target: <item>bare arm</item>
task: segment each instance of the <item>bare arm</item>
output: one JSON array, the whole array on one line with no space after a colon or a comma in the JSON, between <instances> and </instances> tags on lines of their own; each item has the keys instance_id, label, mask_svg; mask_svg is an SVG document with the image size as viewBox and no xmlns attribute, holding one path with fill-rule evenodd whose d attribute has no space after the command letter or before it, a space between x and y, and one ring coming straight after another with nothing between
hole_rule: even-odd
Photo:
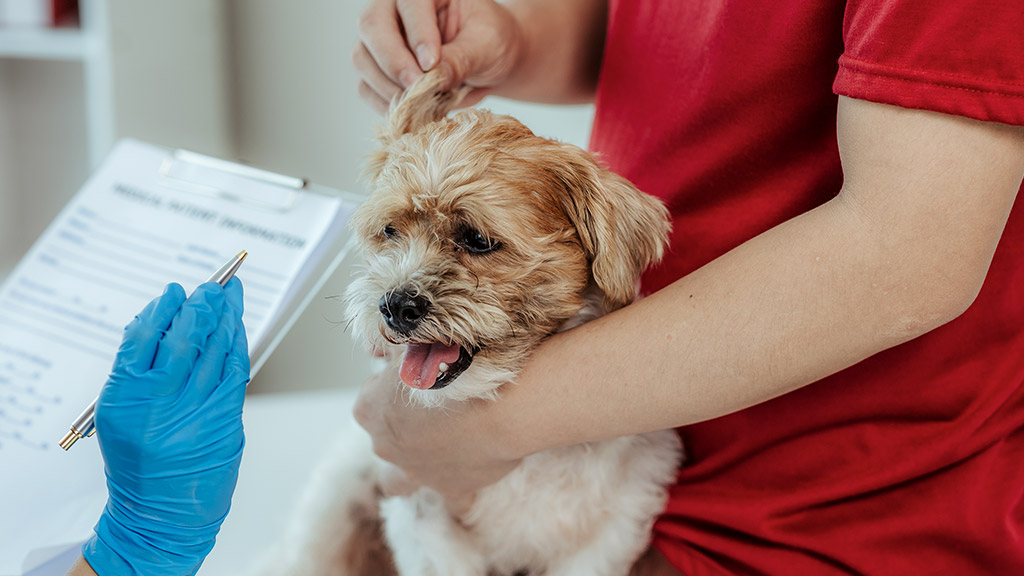
<instances>
[{"instance_id":1,"label":"bare arm","mask_svg":"<svg viewBox=\"0 0 1024 576\"><path fill-rule=\"evenodd\" d=\"M494 409L517 414L514 452L527 453L552 446L690 424L720 416L769 400L841 370L880 351L915 338L957 317L974 301L984 279L1024 173L1024 129L840 98L838 132L845 182L841 193L832 201L759 236L655 294L615 314L556 337L538 349L515 388ZM545 402L530 402L537 393L546 396ZM566 413L580 416L567 422Z\"/></svg>"},{"instance_id":2,"label":"bare arm","mask_svg":"<svg viewBox=\"0 0 1024 576\"><path fill-rule=\"evenodd\" d=\"M438 489L454 502L501 477L524 455L552 447L684 425L718 417L768 400L828 376L876 353L919 336L955 318L969 306L978 293L1024 174L1024 128L979 122L946 115L840 98L838 132L846 183L836 199L760 235L646 299L603 318L549 339L537 349L515 385L507 388L500 403L473 402L457 414L438 415L393 404L393 390L369 385L357 406L357 416L373 436L377 453L405 470L410 478Z\"/></svg>"},{"instance_id":3,"label":"bare arm","mask_svg":"<svg viewBox=\"0 0 1024 576\"><path fill-rule=\"evenodd\" d=\"M83 557L80 555L73 565L67 573L66 576L97 576L97 574Z\"/></svg>"}]
</instances>

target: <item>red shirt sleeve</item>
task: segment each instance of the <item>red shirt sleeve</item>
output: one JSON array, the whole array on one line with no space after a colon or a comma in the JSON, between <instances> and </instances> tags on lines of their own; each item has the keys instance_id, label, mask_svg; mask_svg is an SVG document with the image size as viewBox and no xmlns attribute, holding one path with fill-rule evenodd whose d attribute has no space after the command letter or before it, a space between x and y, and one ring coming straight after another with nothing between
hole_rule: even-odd
<instances>
[{"instance_id":1,"label":"red shirt sleeve","mask_svg":"<svg viewBox=\"0 0 1024 576\"><path fill-rule=\"evenodd\" d=\"M925 109L987 121L1024 125L1024 7L1017 0L901 0L848 0L846 7L843 29L844 51L839 60L839 70L833 85L835 94L909 108Z\"/></svg>"}]
</instances>

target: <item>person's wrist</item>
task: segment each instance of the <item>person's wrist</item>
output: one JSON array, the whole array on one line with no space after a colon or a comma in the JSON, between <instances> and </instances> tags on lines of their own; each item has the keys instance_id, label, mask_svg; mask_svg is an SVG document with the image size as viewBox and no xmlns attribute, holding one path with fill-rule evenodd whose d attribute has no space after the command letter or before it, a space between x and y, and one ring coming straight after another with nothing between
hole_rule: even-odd
<instances>
[{"instance_id":1,"label":"person's wrist","mask_svg":"<svg viewBox=\"0 0 1024 576\"><path fill-rule=\"evenodd\" d=\"M523 76L524 70L528 68L527 62L533 42L528 32L536 28L529 24L539 16L535 2L502 2L501 7L509 14L510 38L510 44L507 49L510 55L510 63L507 73L501 83L493 88L490 92L500 95L509 92L514 93Z\"/></svg>"},{"instance_id":2,"label":"person's wrist","mask_svg":"<svg viewBox=\"0 0 1024 576\"><path fill-rule=\"evenodd\" d=\"M507 383L501 391L501 398L496 401L481 401L476 414L480 422L477 429L482 431L487 441L489 453L502 462L517 462L530 455L545 450L546 446L537 445L533 434L524 425L524 407L518 404L524 392L517 383Z\"/></svg>"},{"instance_id":3,"label":"person's wrist","mask_svg":"<svg viewBox=\"0 0 1024 576\"><path fill-rule=\"evenodd\" d=\"M95 528L95 534L82 547L82 555L99 576L116 575L164 576L190 576L196 573L214 545L220 522L215 525L186 530L179 527L164 531L154 522L130 518L134 511L109 501Z\"/></svg>"}]
</instances>

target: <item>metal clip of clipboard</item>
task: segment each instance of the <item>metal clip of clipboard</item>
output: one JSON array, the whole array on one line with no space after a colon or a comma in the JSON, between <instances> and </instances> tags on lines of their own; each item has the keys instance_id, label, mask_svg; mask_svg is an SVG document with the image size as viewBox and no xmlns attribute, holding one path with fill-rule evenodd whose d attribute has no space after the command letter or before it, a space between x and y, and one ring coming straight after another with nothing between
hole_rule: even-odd
<instances>
[{"instance_id":1,"label":"metal clip of clipboard","mask_svg":"<svg viewBox=\"0 0 1024 576\"><path fill-rule=\"evenodd\" d=\"M275 211L287 211L293 206L299 192L308 186L306 180L279 174L179 149L163 161L158 174L162 183L175 188L195 193L249 204Z\"/></svg>"}]
</instances>

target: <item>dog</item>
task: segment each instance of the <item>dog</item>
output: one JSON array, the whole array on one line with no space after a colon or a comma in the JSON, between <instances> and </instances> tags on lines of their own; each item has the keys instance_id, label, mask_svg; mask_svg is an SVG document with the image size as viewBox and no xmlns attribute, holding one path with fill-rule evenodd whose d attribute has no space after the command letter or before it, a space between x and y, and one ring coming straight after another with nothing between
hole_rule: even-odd
<instances>
[{"instance_id":1,"label":"dog","mask_svg":"<svg viewBox=\"0 0 1024 576\"><path fill-rule=\"evenodd\" d=\"M574 146L536 136L516 119L473 108L451 113L461 93L441 90L446 77L431 71L392 103L367 170L372 193L352 217L351 226L366 260L363 270L346 291L347 315L356 334L373 350L393 358L383 373L422 410L441 409L472 399L500 400L502 387L511 386L531 351L547 337L630 304L636 298L641 272L662 258L670 226L665 206L599 164L590 154ZM383 498L376 484L376 468L359 460L371 458L347 441L323 466L290 538L277 548L276 559L263 563L266 574L376 576L624 576L647 547L654 518L664 507L667 485L673 481L683 453L676 432L663 431L550 450L529 456L505 478L479 492L467 515L454 519L437 493L426 487L409 496Z\"/></svg>"}]
</instances>

